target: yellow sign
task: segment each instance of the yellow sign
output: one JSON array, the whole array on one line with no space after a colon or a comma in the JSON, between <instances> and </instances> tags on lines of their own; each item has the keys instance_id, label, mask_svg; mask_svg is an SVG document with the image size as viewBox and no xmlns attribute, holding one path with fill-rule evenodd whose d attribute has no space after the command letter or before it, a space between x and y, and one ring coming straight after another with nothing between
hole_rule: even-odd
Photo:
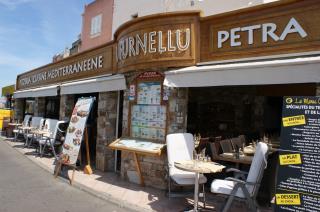
<instances>
[{"instance_id":1,"label":"yellow sign","mask_svg":"<svg viewBox=\"0 0 320 212\"><path fill-rule=\"evenodd\" d=\"M2 96L6 96L7 94L11 94L12 95L14 93L15 89L15 85L9 85L11 86L2 87Z\"/></svg>"},{"instance_id":2,"label":"yellow sign","mask_svg":"<svg viewBox=\"0 0 320 212\"><path fill-rule=\"evenodd\" d=\"M306 124L305 116L303 115L300 115L296 116L286 117L282 118L283 126L286 127L293 126L302 125Z\"/></svg>"},{"instance_id":3,"label":"yellow sign","mask_svg":"<svg viewBox=\"0 0 320 212\"><path fill-rule=\"evenodd\" d=\"M301 205L300 195L298 194L276 194L276 204L279 205Z\"/></svg>"},{"instance_id":4,"label":"yellow sign","mask_svg":"<svg viewBox=\"0 0 320 212\"><path fill-rule=\"evenodd\" d=\"M285 155L279 155L280 165L286 165L299 164L303 163L301 161L301 155L299 154L287 154Z\"/></svg>"}]
</instances>

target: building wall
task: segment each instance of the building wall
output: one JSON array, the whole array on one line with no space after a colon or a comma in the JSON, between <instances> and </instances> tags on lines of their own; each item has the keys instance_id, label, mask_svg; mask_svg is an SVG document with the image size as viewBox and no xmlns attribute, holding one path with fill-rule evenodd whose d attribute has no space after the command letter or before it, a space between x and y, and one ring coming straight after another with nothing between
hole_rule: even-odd
<instances>
[{"instance_id":1,"label":"building wall","mask_svg":"<svg viewBox=\"0 0 320 212\"><path fill-rule=\"evenodd\" d=\"M114 151L105 146L109 144L116 139L117 110L118 96L118 92L116 91L114 92L105 92L99 93L98 111L97 132L96 155L96 169L104 171L114 171Z\"/></svg>"},{"instance_id":2,"label":"building wall","mask_svg":"<svg viewBox=\"0 0 320 212\"><path fill-rule=\"evenodd\" d=\"M74 104L74 95L62 95L60 98L60 105L59 120L69 121L70 118L73 110Z\"/></svg>"},{"instance_id":3,"label":"building wall","mask_svg":"<svg viewBox=\"0 0 320 212\"><path fill-rule=\"evenodd\" d=\"M191 10L202 10L204 16L208 16L233 10L244 8L274 1L278 0L227 0L229 1L221 0L201 0L203 1L195 0L136 0L135 1L129 0L115 0L114 5L114 12L113 19L112 32L114 33L120 25L132 19L132 16L138 15L138 17L159 13L176 11Z\"/></svg>"},{"instance_id":4,"label":"building wall","mask_svg":"<svg viewBox=\"0 0 320 212\"><path fill-rule=\"evenodd\" d=\"M112 31L113 9L113 0L97 0L85 6L83 15L82 16L82 22L81 43L80 52L84 51L91 48L95 47L110 41L112 40ZM91 26L91 19L100 14L102 14L102 19L101 32L99 36L93 37L90 36Z\"/></svg>"},{"instance_id":5,"label":"building wall","mask_svg":"<svg viewBox=\"0 0 320 212\"><path fill-rule=\"evenodd\" d=\"M188 92L188 88L173 88L169 90L168 110L167 133L177 133L186 132L187 112ZM167 189L167 168L167 159L166 152L159 157L155 156L146 156L138 155L138 159L140 162L141 169L144 180L145 185L161 189ZM125 179L135 183L141 183L136 169L135 163L132 152L121 151L121 176ZM122 136L130 136L129 128L128 125L130 121L129 118L129 106L130 106L128 98L129 93L129 89L124 91L123 109L122 130ZM134 74L128 74L126 78L129 87L130 82L132 82L136 76L143 72L138 72Z\"/></svg>"},{"instance_id":6,"label":"building wall","mask_svg":"<svg viewBox=\"0 0 320 212\"><path fill-rule=\"evenodd\" d=\"M24 104L25 99L21 98L17 98L19 99L15 99L14 112L14 119L19 121L20 124L23 120L24 112L23 110Z\"/></svg>"},{"instance_id":7,"label":"building wall","mask_svg":"<svg viewBox=\"0 0 320 212\"><path fill-rule=\"evenodd\" d=\"M45 102L45 97L38 97L36 98L35 99L34 114L34 116L40 117L44 117L45 115L45 110L46 104L45 106L46 100Z\"/></svg>"}]
</instances>

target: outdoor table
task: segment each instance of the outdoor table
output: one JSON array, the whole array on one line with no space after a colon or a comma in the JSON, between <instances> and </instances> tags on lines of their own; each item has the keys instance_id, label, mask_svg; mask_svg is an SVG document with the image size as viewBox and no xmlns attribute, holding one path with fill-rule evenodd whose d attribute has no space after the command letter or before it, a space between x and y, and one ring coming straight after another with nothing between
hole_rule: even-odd
<instances>
[{"instance_id":1,"label":"outdoor table","mask_svg":"<svg viewBox=\"0 0 320 212\"><path fill-rule=\"evenodd\" d=\"M184 171L193 172L195 173L195 179L194 198L194 211L198 211L198 199L199 183L199 179L200 173L204 174L205 173L215 173L220 172L226 167L222 165L214 162L209 162L193 160L185 160L183 161L178 161L174 163L174 166L179 169Z\"/></svg>"},{"instance_id":2,"label":"outdoor table","mask_svg":"<svg viewBox=\"0 0 320 212\"><path fill-rule=\"evenodd\" d=\"M17 128L23 125L20 123L9 123L8 126L13 127L15 128L13 129L19 129ZM17 139L17 133L14 133L14 140L16 143Z\"/></svg>"},{"instance_id":3,"label":"outdoor table","mask_svg":"<svg viewBox=\"0 0 320 212\"><path fill-rule=\"evenodd\" d=\"M239 164L249 164L249 166L252 162L253 156L241 154L240 152L239 157L236 157L236 153L224 153L217 156L214 159L223 161L232 162Z\"/></svg>"}]
</instances>

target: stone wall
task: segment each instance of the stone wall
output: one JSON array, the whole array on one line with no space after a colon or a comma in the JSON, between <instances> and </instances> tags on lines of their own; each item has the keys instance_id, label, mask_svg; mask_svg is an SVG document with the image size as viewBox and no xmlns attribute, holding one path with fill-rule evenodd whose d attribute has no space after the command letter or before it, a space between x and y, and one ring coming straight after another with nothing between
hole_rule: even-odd
<instances>
[{"instance_id":1,"label":"stone wall","mask_svg":"<svg viewBox=\"0 0 320 212\"><path fill-rule=\"evenodd\" d=\"M114 151L105 146L109 144L116 139L117 112L118 92L116 91L114 92L105 92L99 93L98 111L97 132L96 156L96 169L104 171L114 171Z\"/></svg>"},{"instance_id":2,"label":"stone wall","mask_svg":"<svg viewBox=\"0 0 320 212\"><path fill-rule=\"evenodd\" d=\"M173 89L173 88L169 90L170 95L167 103L168 107L167 133L186 132L187 103L188 99L188 90L185 88ZM140 163L145 185L153 187L160 189L167 189L167 180L166 178L167 156L165 152L161 157L153 156L145 156L139 155L138 159ZM121 153L121 175L123 178L135 183L140 183L140 181L133 156L134 154L123 151ZM129 90L124 90L123 111L122 136L130 136L129 127L129 106L130 106L128 98ZM140 73L136 73L136 75L127 76L127 82L129 83Z\"/></svg>"},{"instance_id":3,"label":"stone wall","mask_svg":"<svg viewBox=\"0 0 320 212\"><path fill-rule=\"evenodd\" d=\"M59 120L69 121L70 118L74 107L74 95L62 95L60 98L60 107L59 116Z\"/></svg>"},{"instance_id":4,"label":"stone wall","mask_svg":"<svg viewBox=\"0 0 320 212\"><path fill-rule=\"evenodd\" d=\"M19 98L17 99L15 99L14 112L14 119L20 121L18 122L22 122L23 121L24 111L23 112L24 108L24 105L25 99Z\"/></svg>"},{"instance_id":5,"label":"stone wall","mask_svg":"<svg viewBox=\"0 0 320 212\"><path fill-rule=\"evenodd\" d=\"M36 98L35 99L34 114L34 116L40 117L44 117L45 115L45 108L46 104L45 106L46 100L45 102L45 97L38 97Z\"/></svg>"}]
</instances>

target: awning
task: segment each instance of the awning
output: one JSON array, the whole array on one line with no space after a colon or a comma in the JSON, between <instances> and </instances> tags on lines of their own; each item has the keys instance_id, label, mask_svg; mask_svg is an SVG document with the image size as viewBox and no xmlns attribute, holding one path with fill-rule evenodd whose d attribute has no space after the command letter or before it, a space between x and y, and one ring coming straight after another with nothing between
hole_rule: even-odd
<instances>
[{"instance_id":1,"label":"awning","mask_svg":"<svg viewBox=\"0 0 320 212\"><path fill-rule=\"evenodd\" d=\"M254 85L277 84L308 83L316 83L320 82L320 56L315 57L297 58L292 59L273 60L254 62L250 62L226 64L222 64L201 66L194 66L165 72L165 76L164 85L171 87L199 87L216 86L239 85Z\"/></svg>"},{"instance_id":2,"label":"awning","mask_svg":"<svg viewBox=\"0 0 320 212\"><path fill-rule=\"evenodd\" d=\"M61 88L60 93L61 95L66 94L88 93L113 91L122 90L126 89L126 83L125 78L123 75L119 74L120 75L114 75L91 79L74 82L63 84L59 87Z\"/></svg>"},{"instance_id":3,"label":"awning","mask_svg":"<svg viewBox=\"0 0 320 212\"><path fill-rule=\"evenodd\" d=\"M59 95L58 94L58 86L56 85L52 85L54 86L49 86L37 88L25 90L19 91L14 92L13 98L20 98L37 97L55 96Z\"/></svg>"}]
</instances>

